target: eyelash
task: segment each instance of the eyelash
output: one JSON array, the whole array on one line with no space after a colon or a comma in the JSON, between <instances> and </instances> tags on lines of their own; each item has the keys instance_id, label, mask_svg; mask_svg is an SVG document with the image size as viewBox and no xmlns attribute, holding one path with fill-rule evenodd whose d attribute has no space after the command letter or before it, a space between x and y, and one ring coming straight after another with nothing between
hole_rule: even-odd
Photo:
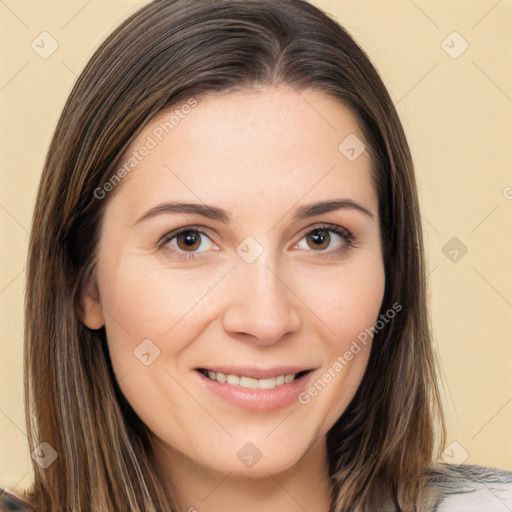
<instances>
[{"instance_id":1,"label":"eyelash","mask_svg":"<svg viewBox=\"0 0 512 512\"><path fill-rule=\"evenodd\" d=\"M320 224L312 227L299 241L309 235L314 231L323 229L327 231L338 235L345 241L347 249L350 249L354 247L354 239L351 233L347 229L337 225L329 224ZM167 244L181 233L190 231L195 232L210 238L207 233L203 231L200 227L192 226L185 226L165 235L158 243L158 247L166 248ZM182 253L178 252L174 249L169 249L174 253L173 256L179 259L188 260L198 257L198 253ZM327 254L332 251L325 250L313 251L314 252L323 253Z\"/></svg>"}]
</instances>

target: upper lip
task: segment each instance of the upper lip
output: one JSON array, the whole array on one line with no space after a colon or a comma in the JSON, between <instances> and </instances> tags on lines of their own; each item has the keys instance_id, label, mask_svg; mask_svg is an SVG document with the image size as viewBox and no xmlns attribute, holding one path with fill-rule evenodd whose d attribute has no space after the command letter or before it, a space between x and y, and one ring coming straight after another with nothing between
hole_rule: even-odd
<instances>
[{"instance_id":1,"label":"upper lip","mask_svg":"<svg viewBox=\"0 0 512 512\"><path fill-rule=\"evenodd\" d=\"M257 379L263 379L276 377L289 374L295 374L312 370L312 368L301 366L282 365L265 368L250 366L214 365L209 365L196 368L198 371L199 369L222 373L226 375L231 375L244 376Z\"/></svg>"}]
</instances>

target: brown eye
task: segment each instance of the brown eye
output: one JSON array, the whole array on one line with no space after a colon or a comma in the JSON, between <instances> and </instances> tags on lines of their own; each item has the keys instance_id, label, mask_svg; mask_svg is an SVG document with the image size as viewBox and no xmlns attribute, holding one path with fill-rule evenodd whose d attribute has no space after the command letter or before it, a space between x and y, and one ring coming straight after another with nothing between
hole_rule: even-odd
<instances>
[{"instance_id":1,"label":"brown eye","mask_svg":"<svg viewBox=\"0 0 512 512\"><path fill-rule=\"evenodd\" d=\"M163 238L162 245L164 245L171 250L171 255L178 257L184 257L191 258L214 249L215 245L207 234L200 230L191 228L189 229L183 229L170 233Z\"/></svg>"},{"instance_id":2,"label":"brown eye","mask_svg":"<svg viewBox=\"0 0 512 512\"><path fill-rule=\"evenodd\" d=\"M350 232L345 227L334 225L330 226L319 226L312 229L306 233L296 246L296 248L303 250L313 250L313 252L330 254L337 250L347 249L353 246L353 238Z\"/></svg>"},{"instance_id":3,"label":"brown eye","mask_svg":"<svg viewBox=\"0 0 512 512\"><path fill-rule=\"evenodd\" d=\"M208 235L201 229L194 226L187 226L171 232L162 237L158 245L165 250L166 254L172 258L191 260L202 256L211 251L218 251L219 249Z\"/></svg>"},{"instance_id":4,"label":"brown eye","mask_svg":"<svg viewBox=\"0 0 512 512\"><path fill-rule=\"evenodd\" d=\"M321 250L326 249L329 245L331 238L327 229L322 228L320 229L315 229L309 233L306 237L308 246L312 249L316 249Z\"/></svg>"},{"instance_id":5,"label":"brown eye","mask_svg":"<svg viewBox=\"0 0 512 512\"><path fill-rule=\"evenodd\" d=\"M193 251L197 250L201 243L201 234L197 231L192 230L188 230L177 234L176 239L177 245L180 250L187 251Z\"/></svg>"}]
</instances>

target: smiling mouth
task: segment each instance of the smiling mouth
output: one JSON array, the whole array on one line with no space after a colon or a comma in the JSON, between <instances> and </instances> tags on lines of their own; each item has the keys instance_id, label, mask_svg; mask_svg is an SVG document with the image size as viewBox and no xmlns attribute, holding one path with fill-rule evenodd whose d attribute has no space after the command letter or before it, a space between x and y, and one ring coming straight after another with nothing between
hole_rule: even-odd
<instances>
[{"instance_id":1,"label":"smiling mouth","mask_svg":"<svg viewBox=\"0 0 512 512\"><path fill-rule=\"evenodd\" d=\"M220 372L216 372L202 368L197 369L197 371L209 379L223 384L250 389L270 390L293 382L303 377L311 372L313 370L306 370L295 373L284 374L269 378L259 379L241 375L226 374Z\"/></svg>"}]
</instances>

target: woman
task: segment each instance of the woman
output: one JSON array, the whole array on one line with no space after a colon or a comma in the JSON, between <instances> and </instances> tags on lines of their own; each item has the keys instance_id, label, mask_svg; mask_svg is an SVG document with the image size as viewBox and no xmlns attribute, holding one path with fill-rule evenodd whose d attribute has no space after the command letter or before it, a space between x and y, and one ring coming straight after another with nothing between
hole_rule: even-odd
<instances>
[{"instance_id":1,"label":"woman","mask_svg":"<svg viewBox=\"0 0 512 512\"><path fill-rule=\"evenodd\" d=\"M454 510L469 496L475 510L493 510L510 501L510 472L472 466L447 466L436 462L444 445L444 426L427 317L421 229L412 163L404 133L388 93L364 53L338 24L304 1L163 0L145 6L113 32L93 56L68 99L50 147L38 195L30 243L26 298L26 395L28 428L36 482L24 500L4 491L2 497L4 510L79 511L277 510L362 511Z\"/></svg>"}]
</instances>

